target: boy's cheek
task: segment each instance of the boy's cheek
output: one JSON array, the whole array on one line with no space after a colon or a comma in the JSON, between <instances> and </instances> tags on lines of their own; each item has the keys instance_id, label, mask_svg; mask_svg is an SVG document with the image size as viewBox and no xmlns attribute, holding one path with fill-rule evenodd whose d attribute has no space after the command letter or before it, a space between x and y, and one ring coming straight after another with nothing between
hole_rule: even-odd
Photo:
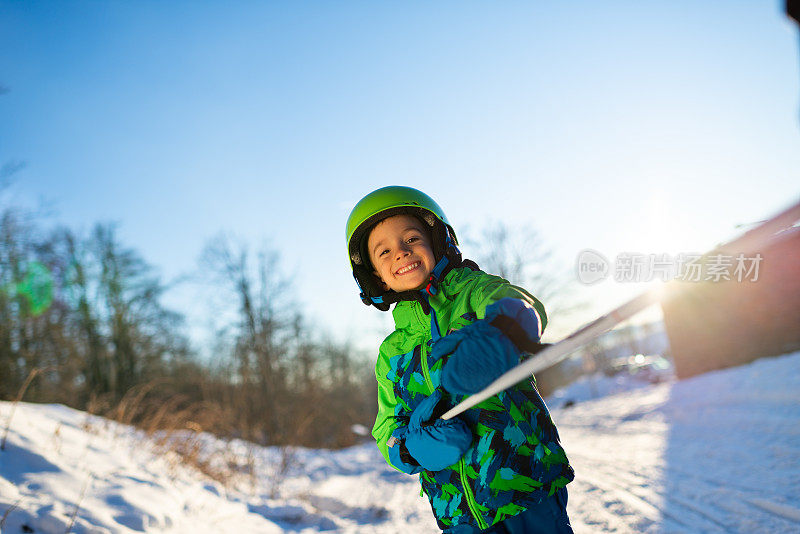
<instances>
[{"instance_id":1,"label":"boy's cheek","mask_svg":"<svg viewBox=\"0 0 800 534\"><path fill-rule=\"evenodd\" d=\"M377 271L373 271L373 274L375 278L378 282L381 287L385 290L389 289L387 284L386 284L378 273Z\"/></svg>"}]
</instances>

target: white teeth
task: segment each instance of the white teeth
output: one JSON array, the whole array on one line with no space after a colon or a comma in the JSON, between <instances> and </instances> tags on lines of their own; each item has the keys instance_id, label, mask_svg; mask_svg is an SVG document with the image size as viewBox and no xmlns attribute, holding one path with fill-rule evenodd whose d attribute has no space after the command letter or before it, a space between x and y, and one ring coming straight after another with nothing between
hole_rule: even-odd
<instances>
[{"instance_id":1,"label":"white teeth","mask_svg":"<svg viewBox=\"0 0 800 534\"><path fill-rule=\"evenodd\" d=\"M397 271L397 274L403 274L415 268L420 265L420 262L416 262L403 268Z\"/></svg>"}]
</instances>

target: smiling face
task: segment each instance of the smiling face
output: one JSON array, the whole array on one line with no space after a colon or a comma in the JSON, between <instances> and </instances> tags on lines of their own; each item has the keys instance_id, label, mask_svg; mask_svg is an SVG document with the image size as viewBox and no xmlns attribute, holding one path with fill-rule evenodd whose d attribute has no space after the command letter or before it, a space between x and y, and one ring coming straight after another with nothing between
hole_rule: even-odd
<instances>
[{"instance_id":1,"label":"smiling face","mask_svg":"<svg viewBox=\"0 0 800 534\"><path fill-rule=\"evenodd\" d=\"M435 264L430 238L421 221L410 215L396 215L379 222L370 232L367 243L369 255L376 274L382 281L385 287L397 292L423 288L427 283Z\"/></svg>"}]
</instances>

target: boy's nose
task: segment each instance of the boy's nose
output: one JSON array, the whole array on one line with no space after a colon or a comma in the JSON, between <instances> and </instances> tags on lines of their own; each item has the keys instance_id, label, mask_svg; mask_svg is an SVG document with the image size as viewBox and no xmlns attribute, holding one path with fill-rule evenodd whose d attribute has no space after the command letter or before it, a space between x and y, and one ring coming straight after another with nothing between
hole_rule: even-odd
<instances>
[{"instance_id":1,"label":"boy's nose","mask_svg":"<svg viewBox=\"0 0 800 534\"><path fill-rule=\"evenodd\" d=\"M411 251L410 246L409 248L406 244L402 244L404 245L399 246L397 252L397 257L398 259L408 255Z\"/></svg>"}]
</instances>

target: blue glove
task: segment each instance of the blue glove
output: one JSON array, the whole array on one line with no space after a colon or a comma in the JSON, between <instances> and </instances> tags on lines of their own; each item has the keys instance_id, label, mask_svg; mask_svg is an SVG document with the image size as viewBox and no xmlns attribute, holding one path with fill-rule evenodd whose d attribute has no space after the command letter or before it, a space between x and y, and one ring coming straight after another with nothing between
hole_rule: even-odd
<instances>
[{"instance_id":1,"label":"blue glove","mask_svg":"<svg viewBox=\"0 0 800 534\"><path fill-rule=\"evenodd\" d=\"M421 402L417 408L412 412L405 438L405 446L412 458L427 470L438 471L456 463L462 456L472 443L473 436L466 424L458 418L443 420L433 414L442 397L442 392L438 390Z\"/></svg>"},{"instance_id":2,"label":"blue glove","mask_svg":"<svg viewBox=\"0 0 800 534\"><path fill-rule=\"evenodd\" d=\"M423 469L416 460L412 458L405 445L404 440L408 433L408 426L400 426L392 433L387 443L388 453L390 463L399 470L408 474L415 474L421 472Z\"/></svg>"},{"instance_id":3,"label":"blue glove","mask_svg":"<svg viewBox=\"0 0 800 534\"><path fill-rule=\"evenodd\" d=\"M450 356L442 368L441 383L443 388L450 393L465 395L472 394L483 389L498 377L518 363L520 353L511 341L497 328L483 320L479 320L444 337L437 341L432 350L432 357L437 359L449 354Z\"/></svg>"},{"instance_id":4,"label":"blue glove","mask_svg":"<svg viewBox=\"0 0 800 534\"><path fill-rule=\"evenodd\" d=\"M521 299L506 297L495 302L486 308L484 320L498 328L522 351L527 351L540 341L541 335L541 324L539 315L529 303Z\"/></svg>"},{"instance_id":5,"label":"blue glove","mask_svg":"<svg viewBox=\"0 0 800 534\"><path fill-rule=\"evenodd\" d=\"M443 367L441 382L444 389L451 393L466 395L475 393L483 389L501 375L519 363L521 349L532 347L539 339L540 331L538 315L527 303L519 299L504 298L487 307L485 317L438 340L432 350L431 357L436 360L445 356L450 356Z\"/></svg>"}]
</instances>

